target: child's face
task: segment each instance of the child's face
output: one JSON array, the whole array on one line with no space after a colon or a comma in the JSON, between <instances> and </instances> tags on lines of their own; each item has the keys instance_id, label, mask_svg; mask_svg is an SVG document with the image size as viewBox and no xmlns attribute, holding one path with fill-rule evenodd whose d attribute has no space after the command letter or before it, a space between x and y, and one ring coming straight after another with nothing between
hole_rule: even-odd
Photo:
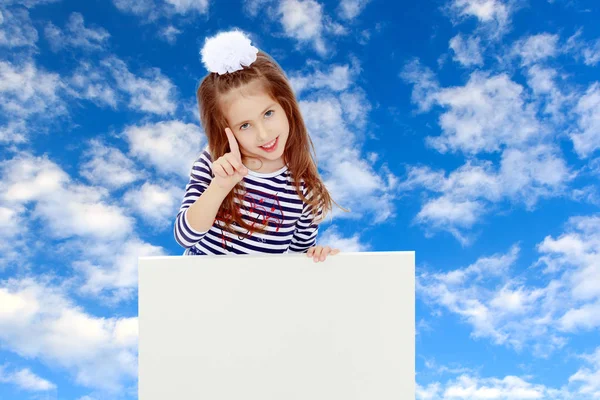
<instances>
[{"instance_id":1,"label":"child's face","mask_svg":"<svg viewBox=\"0 0 600 400\"><path fill-rule=\"evenodd\" d=\"M254 81L244 86L231 91L225 95L222 100L223 110L229 126L237 140L242 155L257 157L264 161L281 161L286 142L289 134L289 123L283 108L266 93L258 81ZM275 140L275 146L266 149L263 145L271 145Z\"/></svg>"}]
</instances>

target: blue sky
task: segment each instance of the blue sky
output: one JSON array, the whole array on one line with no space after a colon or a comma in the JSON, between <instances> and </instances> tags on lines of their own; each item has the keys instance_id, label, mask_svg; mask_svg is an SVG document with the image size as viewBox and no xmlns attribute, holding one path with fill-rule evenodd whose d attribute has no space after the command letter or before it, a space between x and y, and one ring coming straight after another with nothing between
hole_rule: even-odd
<instances>
[{"instance_id":1,"label":"blue sky","mask_svg":"<svg viewBox=\"0 0 600 400\"><path fill-rule=\"evenodd\" d=\"M321 229L318 241L348 251L416 251L417 290L416 375L418 399L600 399L600 62L600 2L589 0L447 0L411 2L345 0L330 2L307 0L224 2L205 0L115 0L111 1L1 0L0 9L0 399L128 399L137 397L137 256L181 255L171 229L192 164L205 143L193 92L206 73L198 54L206 37L235 27L246 32L256 46L272 55L289 75L317 151L320 171L336 201L353 212L335 215Z\"/></svg>"}]
</instances>

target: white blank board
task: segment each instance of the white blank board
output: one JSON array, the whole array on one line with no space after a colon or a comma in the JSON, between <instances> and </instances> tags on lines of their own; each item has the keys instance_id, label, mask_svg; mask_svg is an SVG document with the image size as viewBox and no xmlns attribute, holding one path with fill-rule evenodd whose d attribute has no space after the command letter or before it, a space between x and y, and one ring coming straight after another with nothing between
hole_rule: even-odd
<instances>
[{"instance_id":1,"label":"white blank board","mask_svg":"<svg viewBox=\"0 0 600 400\"><path fill-rule=\"evenodd\" d=\"M415 252L369 252L363 253L342 253L328 257L325 262L315 263L304 254L215 256L139 257L139 367L138 388L139 400L189 399L200 400L392 400L415 399Z\"/></svg>"}]
</instances>

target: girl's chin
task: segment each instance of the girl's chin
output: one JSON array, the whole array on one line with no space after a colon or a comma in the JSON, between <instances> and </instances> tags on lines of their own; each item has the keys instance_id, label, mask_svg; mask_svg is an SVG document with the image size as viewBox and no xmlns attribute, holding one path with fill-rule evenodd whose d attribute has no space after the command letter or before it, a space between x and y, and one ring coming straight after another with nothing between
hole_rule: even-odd
<instances>
[{"instance_id":1,"label":"girl's chin","mask_svg":"<svg viewBox=\"0 0 600 400\"><path fill-rule=\"evenodd\" d=\"M267 153L259 154L260 157L264 159L270 160L274 160L278 159L282 157L283 153L283 152L278 150L271 153Z\"/></svg>"},{"instance_id":2,"label":"girl's chin","mask_svg":"<svg viewBox=\"0 0 600 400\"><path fill-rule=\"evenodd\" d=\"M283 153L278 151L278 152L271 153L267 154L251 153L242 156L242 163L251 169L250 165L258 164L255 166L259 167L262 163L267 162L271 162L278 161L283 159Z\"/></svg>"}]
</instances>

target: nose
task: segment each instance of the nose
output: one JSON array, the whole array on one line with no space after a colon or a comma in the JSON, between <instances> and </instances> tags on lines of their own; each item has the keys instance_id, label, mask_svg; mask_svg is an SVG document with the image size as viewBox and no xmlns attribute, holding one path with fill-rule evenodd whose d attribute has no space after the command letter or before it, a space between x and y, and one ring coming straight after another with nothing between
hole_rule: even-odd
<instances>
[{"instance_id":1,"label":"nose","mask_svg":"<svg viewBox=\"0 0 600 400\"><path fill-rule=\"evenodd\" d=\"M269 134L267 130L263 125L259 125L257 131L258 131L257 136L259 142L262 143L269 139Z\"/></svg>"}]
</instances>

